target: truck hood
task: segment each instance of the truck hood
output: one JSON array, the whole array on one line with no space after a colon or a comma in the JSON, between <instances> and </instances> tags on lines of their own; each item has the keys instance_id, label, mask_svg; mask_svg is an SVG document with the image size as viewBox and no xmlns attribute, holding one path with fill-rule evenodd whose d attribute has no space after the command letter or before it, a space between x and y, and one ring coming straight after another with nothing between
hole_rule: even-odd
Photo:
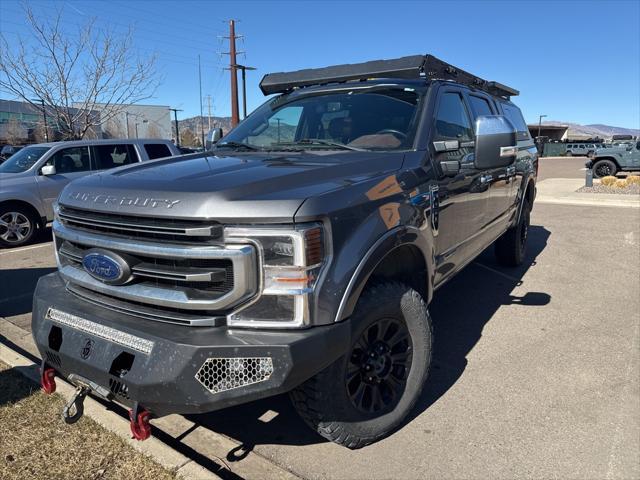
<instances>
[{"instance_id":1,"label":"truck hood","mask_svg":"<svg viewBox=\"0 0 640 480\"><path fill-rule=\"evenodd\" d=\"M296 211L306 198L345 188L397 170L402 166L403 154L384 152L332 152L322 151L317 153L297 152L268 155L263 153L203 154L175 157L118 168L82 178L70 183L59 196L60 203L69 206L100 211L156 217L217 219L223 222L291 222Z\"/></svg>"}]
</instances>

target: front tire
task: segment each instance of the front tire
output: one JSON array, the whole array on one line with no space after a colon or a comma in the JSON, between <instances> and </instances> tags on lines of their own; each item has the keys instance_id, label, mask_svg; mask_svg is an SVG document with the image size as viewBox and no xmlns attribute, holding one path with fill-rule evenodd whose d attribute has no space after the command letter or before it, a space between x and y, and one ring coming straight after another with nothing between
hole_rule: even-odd
<instances>
[{"instance_id":1,"label":"front tire","mask_svg":"<svg viewBox=\"0 0 640 480\"><path fill-rule=\"evenodd\" d=\"M0 246L9 247L18 247L27 244L33 237L36 231L38 225L37 221L29 211L19 206L8 206L0 209Z\"/></svg>"},{"instance_id":2,"label":"front tire","mask_svg":"<svg viewBox=\"0 0 640 480\"><path fill-rule=\"evenodd\" d=\"M524 260L526 253L529 225L530 227L530 213L531 207L525 199L518 224L505 232L495 243L495 252L498 262L502 265L512 267L520 266Z\"/></svg>"},{"instance_id":3,"label":"front tire","mask_svg":"<svg viewBox=\"0 0 640 480\"><path fill-rule=\"evenodd\" d=\"M419 397L428 375L432 350L432 332L431 321L424 301L416 291L401 283L389 282L376 285L365 290L359 300L351 320L352 330L352 344L349 352L331 365L292 391L290 396L294 406L305 422L324 438L352 449L360 448L384 438L395 430L411 411Z\"/></svg>"},{"instance_id":4,"label":"front tire","mask_svg":"<svg viewBox=\"0 0 640 480\"><path fill-rule=\"evenodd\" d=\"M596 161L592 168L593 176L596 178L602 178L608 176L615 176L617 172L617 166L613 161L604 159Z\"/></svg>"}]
</instances>

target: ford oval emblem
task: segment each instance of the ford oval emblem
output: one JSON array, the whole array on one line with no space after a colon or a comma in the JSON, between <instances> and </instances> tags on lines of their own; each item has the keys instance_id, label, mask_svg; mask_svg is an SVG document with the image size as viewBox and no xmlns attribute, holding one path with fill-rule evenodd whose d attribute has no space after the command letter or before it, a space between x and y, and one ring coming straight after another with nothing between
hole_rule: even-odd
<instances>
[{"instance_id":1,"label":"ford oval emblem","mask_svg":"<svg viewBox=\"0 0 640 480\"><path fill-rule=\"evenodd\" d=\"M126 261L121 257L113 253L96 249L92 249L85 254L82 260L82 264L85 271L95 278L107 284L121 284L127 282L131 275L130 269Z\"/></svg>"}]
</instances>

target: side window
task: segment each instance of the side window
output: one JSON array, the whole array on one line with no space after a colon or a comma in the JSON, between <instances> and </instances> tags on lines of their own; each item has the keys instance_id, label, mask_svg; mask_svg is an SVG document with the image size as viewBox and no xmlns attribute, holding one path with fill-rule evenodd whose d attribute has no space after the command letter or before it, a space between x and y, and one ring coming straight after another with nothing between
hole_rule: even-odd
<instances>
[{"instance_id":1,"label":"side window","mask_svg":"<svg viewBox=\"0 0 640 480\"><path fill-rule=\"evenodd\" d=\"M55 166L57 174L61 174L88 171L90 170L90 162L89 149L86 145L82 147L73 147L62 149L57 152L47 161L46 165L51 165Z\"/></svg>"},{"instance_id":2,"label":"side window","mask_svg":"<svg viewBox=\"0 0 640 480\"><path fill-rule=\"evenodd\" d=\"M471 106L472 111L473 109L474 119L480 116L485 116L494 114L489 102L485 98L474 95L469 95L469 99Z\"/></svg>"},{"instance_id":3,"label":"side window","mask_svg":"<svg viewBox=\"0 0 640 480\"><path fill-rule=\"evenodd\" d=\"M137 162L138 158L132 145L126 144L112 144L110 145L98 145L93 147L95 155L94 158L94 170L101 170L108 169Z\"/></svg>"},{"instance_id":4,"label":"side window","mask_svg":"<svg viewBox=\"0 0 640 480\"><path fill-rule=\"evenodd\" d=\"M149 159L155 159L160 158L172 156L171 152L166 144L145 144L144 147Z\"/></svg>"},{"instance_id":5,"label":"side window","mask_svg":"<svg viewBox=\"0 0 640 480\"><path fill-rule=\"evenodd\" d=\"M503 103L502 106L504 114L509 119L516 129L518 133L518 140L524 140L529 139L529 135L528 128L520 110L514 105Z\"/></svg>"},{"instance_id":6,"label":"side window","mask_svg":"<svg viewBox=\"0 0 640 480\"><path fill-rule=\"evenodd\" d=\"M452 92L447 92L441 96L436 116L435 129L437 139L457 139L463 141L467 141L472 139L472 130L467 111L460 94Z\"/></svg>"}]
</instances>

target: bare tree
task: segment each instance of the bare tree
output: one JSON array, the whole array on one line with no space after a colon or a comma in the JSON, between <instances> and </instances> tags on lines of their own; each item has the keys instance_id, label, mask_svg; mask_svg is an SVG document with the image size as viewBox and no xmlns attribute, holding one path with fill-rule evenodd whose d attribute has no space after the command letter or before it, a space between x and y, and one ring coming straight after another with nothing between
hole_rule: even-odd
<instances>
[{"instance_id":1,"label":"bare tree","mask_svg":"<svg viewBox=\"0 0 640 480\"><path fill-rule=\"evenodd\" d=\"M3 136L7 142L12 145L20 144L23 140L27 138L27 134L26 130L17 119L11 118L4 126L4 134Z\"/></svg>"},{"instance_id":2,"label":"bare tree","mask_svg":"<svg viewBox=\"0 0 640 480\"><path fill-rule=\"evenodd\" d=\"M150 99L158 85L158 78L155 71L155 56L140 57L134 48L131 28L125 35L116 35L113 31L99 29L91 18L75 33L64 32L62 9L51 15L35 15L30 6L25 4L26 23L32 32L27 38L19 37L17 42L8 42L4 35L0 33L0 88L19 97L41 111L43 107L33 101L34 97L44 100L47 114L53 117L63 138L83 138L89 131L98 132L101 126L125 111L126 105Z\"/></svg>"}]
</instances>

